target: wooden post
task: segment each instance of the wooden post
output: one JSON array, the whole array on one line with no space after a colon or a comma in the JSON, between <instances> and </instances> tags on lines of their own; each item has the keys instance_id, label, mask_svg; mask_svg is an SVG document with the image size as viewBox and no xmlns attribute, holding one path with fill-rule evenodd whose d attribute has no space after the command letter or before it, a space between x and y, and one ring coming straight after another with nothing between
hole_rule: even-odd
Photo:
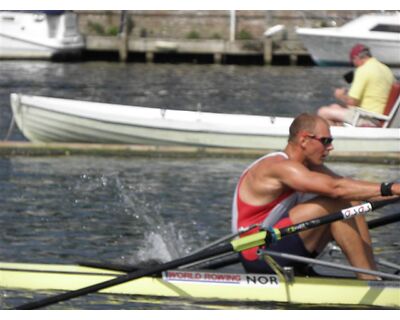
<instances>
[{"instance_id":1,"label":"wooden post","mask_svg":"<svg viewBox=\"0 0 400 320\"><path fill-rule=\"evenodd\" d=\"M126 33L124 33L119 35L120 38L119 43L119 58L121 62L126 62L128 57L128 37Z\"/></svg>"},{"instance_id":2,"label":"wooden post","mask_svg":"<svg viewBox=\"0 0 400 320\"><path fill-rule=\"evenodd\" d=\"M119 36L119 49L118 47L119 54L119 58L121 62L126 62L128 57L128 39L127 20L127 16L126 11L121 11L120 24L120 28L118 38Z\"/></svg>"},{"instance_id":3,"label":"wooden post","mask_svg":"<svg viewBox=\"0 0 400 320\"><path fill-rule=\"evenodd\" d=\"M219 51L218 53L214 53L214 63L216 64L220 64L222 61L222 55Z\"/></svg>"},{"instance_id":4,"label":"wooden post","mask_svg":"<svg viewBox=\"0 0 400 320\"><path fill-rule=\"evenodd\" d=\"M264 63L268 65L270 65L272 62L272 39L270 38L266 38L264 41Z\"/></svg>"},{"instance_id":5,"label":"wooden post","mask_svg":"<svg viewBox=\"0 0 400 320\"><path fill-rule=\"evenodd\" d=\"M148 51L147 50L145 54L146 60L146 62L150 63L153 62L154 58L154 52Z\"/></svg>"}]
</instances>

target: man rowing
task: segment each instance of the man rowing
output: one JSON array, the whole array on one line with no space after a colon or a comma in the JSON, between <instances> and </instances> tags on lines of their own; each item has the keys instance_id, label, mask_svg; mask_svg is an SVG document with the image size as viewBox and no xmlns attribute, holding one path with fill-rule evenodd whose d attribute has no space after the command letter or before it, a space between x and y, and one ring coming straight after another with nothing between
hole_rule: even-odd
<instances>
[{"instance_id":1,"label":"man rowing","mask_svg":"<svg viewBox=\"0 0 400 320\"><path fill-rule=\"evenodd\" d=\"M259 224L265 229L273 227L279 228L324 216L350 206L352 201L370 200L400 194L400 184L385 183L381 184L341 177L322 164L329 153L333 150L332 139L328 122L319 116L303 113L294 119L289 129L288 143L283 151L268 154L257 160L244 171L240 178L235 191L232 212L232 228L235 233L242 227ZM268 249L308 257L314 257L332 240L336 241L352 266L370 270L376 270L369 231L364 216L359 216L354 219L342 220L286 237L268 246ZM257 257L257 247L240 253L242 264L247 272L258 273L268 273L273 271L266 261ZM304 273L304 265L276 257L275 261L282 266L293 266L296 273ZM375 276L360 273L356 276L361 279L376 279ZM258 231L254 229L244 235Z\"/></svg>"}]
</instances>

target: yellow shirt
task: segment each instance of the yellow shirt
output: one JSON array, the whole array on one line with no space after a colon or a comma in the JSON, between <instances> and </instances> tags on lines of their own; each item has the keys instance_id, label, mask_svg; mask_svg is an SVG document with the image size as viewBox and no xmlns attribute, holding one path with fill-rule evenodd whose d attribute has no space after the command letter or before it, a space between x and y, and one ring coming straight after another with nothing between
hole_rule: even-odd
<instances>
[{"instance_id":1,"label":"yellow shirt","mask_svg":"<svg viewBox=\"0 0 400 320\"><path fill-rule=\"evenodd\" d=\"M384 110L390 91L392 85L394 81L394 76L390 69L375 58L371 57L362 65L357 68L355 72L354 79L348 94L351 97L360 101L359 106L369 111L382 114Z\"/></svg>"}]
</instances>

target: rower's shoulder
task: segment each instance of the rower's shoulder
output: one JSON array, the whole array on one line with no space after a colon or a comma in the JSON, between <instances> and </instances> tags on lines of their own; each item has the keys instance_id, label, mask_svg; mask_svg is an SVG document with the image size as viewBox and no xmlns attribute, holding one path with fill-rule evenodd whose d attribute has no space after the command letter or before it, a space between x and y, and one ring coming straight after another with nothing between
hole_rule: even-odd
<instances>
[{"instance_id":1,"label":"rower's shoulder","mask_svg":"<svg viewBox=\"0 0 400 320\"><path fill-rule=\"evenodd\" d=\"M286 167L288 168L297 166L302 164L299 162L289 159L285 154L281 153L279 153L260 159L251 169L251 171L256 172L263 172L264 174L273 173L274 171L278 171L281 170Z\"/></svg>"}]
</instances>

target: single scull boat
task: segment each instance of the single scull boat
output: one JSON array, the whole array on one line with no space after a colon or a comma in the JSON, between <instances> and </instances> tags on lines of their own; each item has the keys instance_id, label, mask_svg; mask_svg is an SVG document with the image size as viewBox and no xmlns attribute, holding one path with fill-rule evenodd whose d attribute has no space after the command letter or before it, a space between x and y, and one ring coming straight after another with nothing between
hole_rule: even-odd
<instances>
[{"instance_id":1,"label":"single scull boat","mask_svg":"<svg viewBox=\"0 0 400 320\"><path fill-rule=\"evenodd\" d=\"M255 274L223 273L211 271L171 270L162 273L162 277L145 277L114 286L101 291L99 293L116 294L154 296L229 301L280 302L306 304L365 305L400 308L400 282L395 280L385 281L367 281L352 279L317 277L295 277L289 281L274 274ZM122 274L121 272L75 265L67 265L0 262L0 289L48 290L61 290L65 291L74 290L108 280Z\"/></svg>"}]
</instances>

